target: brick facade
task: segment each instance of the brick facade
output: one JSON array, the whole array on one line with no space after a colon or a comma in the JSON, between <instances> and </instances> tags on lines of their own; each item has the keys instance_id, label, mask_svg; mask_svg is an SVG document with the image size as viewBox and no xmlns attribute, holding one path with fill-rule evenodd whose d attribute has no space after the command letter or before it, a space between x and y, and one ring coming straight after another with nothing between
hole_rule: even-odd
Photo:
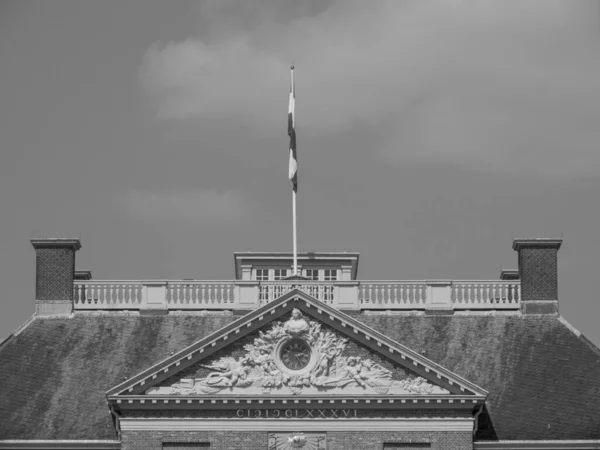
<instances>
[{"instance_id":1,"label":"brick facade","mask_svg":"<svg viewBox=\"0 0 600 450\"><path fill-rule=\"evenodd\" d=\"M73 239L34 239L31 242L36 252L36 301L56 301L73 300L73 282L75 274L75 253L81 246L79 240Z\"/></svg>"},{"instance_id":2,"label":"brick facade","mask_svg":"<svg viewBox=\"0 0 600 450\"><path fill-rule=\"evenodd\" d=\"M122 436L122 450L161 450L165 448L201 448L208 444L211 450L267 450L268 432L262 431L243 432L239 431L189 432L149 431L123 431ZM327 450L382 450L386 448L430 448L434 450L471 450L473 446L473 438L471 432L355 432L351 431L345 432L327 432Z\"/></svg>"},{"instance_id":3,"label":"brick facade","mask_svg":"<svg viewBox=\"0 0 600 450\"><path fill-rule=\"evenodd\" d=\"M263 450L267 449L267 432L230 432L220 431L208 432L204 431L194 432L141 431L123 431L121 439L122 445L121 450L163 450L163 443L169 444L176 443L189 443L191 448L193 444L200 443L204 444L209 443L211 450Z\"/></svg>"},{"instance_id":4,"label":"brick facade","mask_svg":"<svg viewBox=\"0 0 600 450\"><path fill-rule=\"evenodd\" d=\"M520 277L522 285L522 300L558 300L557 275L557 248L549 248L523 247L519 252L519 265Z\"/></svg>"},{"instance_id":5,"label":"brick facade","mask_svg":"<svg viewBox=\"0 0 600 450\"><path fill-rule=\"evenodd\" d=\"M522 314L558 314L558 291L557 278L558 274L557 253L562 243L561 239L516 239L513 243L513 249L518 252L519 275L521 286Z\"/></svg>"}]
</instances>

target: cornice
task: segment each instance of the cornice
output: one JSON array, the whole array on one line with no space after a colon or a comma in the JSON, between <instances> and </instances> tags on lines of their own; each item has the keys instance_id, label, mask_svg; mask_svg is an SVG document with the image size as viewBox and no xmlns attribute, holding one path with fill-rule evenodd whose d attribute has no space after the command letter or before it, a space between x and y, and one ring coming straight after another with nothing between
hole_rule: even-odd
<instances>
[{"instance_id":1,"label":"cornice","mask_svg":"<svg viewBox=\"0 0 600 450\"><path fill-rule=\"evenodd\" d=\"M328 408L335 406L357 409L410 409L415 407L424 408L449 409L472 409L475 405L484 403L486 397L480 396L417 395L407 396L353 396L329 395L320 397L310 396L296 398L283 396L254 396L202 396L130 395L109 397L109 402L118 406L122 409L188 409L202 405L204 409L234 409L242 407L263 408Z\"/></svg>"},{"instance_id":2,"label":"cornice","mask_svg":"<svg viewBox=\"0 0 600 450\"><path fill-rule=\"evenodd\" d=\"M49 449L49 450L76 449L88 449L105 450L120 449L122 444L118 441L106 440L0 440L0 449L40 450Z\"/></svg>"},{"instance_id":3,"label":"cornice","mask_svg":"<svg viewBox=\"0 0 600 450\"><path fill-rule=\"evenodd\" d=\"M474 450L514 450L518 449L529 450L563 450L572 449L585 450L600 449L600 440L541 440L537 441L519 440L504 440L502 441L492 441L488 442L482 441L478 442L474 442L473 446Z\"/></svg>"}]
</instances>

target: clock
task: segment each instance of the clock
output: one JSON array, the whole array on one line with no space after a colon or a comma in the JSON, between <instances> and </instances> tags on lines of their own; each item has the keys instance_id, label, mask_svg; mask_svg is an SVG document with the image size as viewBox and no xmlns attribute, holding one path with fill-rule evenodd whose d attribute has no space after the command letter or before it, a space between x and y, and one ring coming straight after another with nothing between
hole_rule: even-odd
<instances>
[{"instance_id":1,"label":"clock","mask_svg":"<svg viewBox=\"0 0 600 450\"><path fill-rule=\"evenodd\" d=\"M296 371L304 369L309 363L311 354L310 347L304 341L297 339L293 339L283 345L280 353L282 362L288 369Z\"/></svg>"}]
</instances>

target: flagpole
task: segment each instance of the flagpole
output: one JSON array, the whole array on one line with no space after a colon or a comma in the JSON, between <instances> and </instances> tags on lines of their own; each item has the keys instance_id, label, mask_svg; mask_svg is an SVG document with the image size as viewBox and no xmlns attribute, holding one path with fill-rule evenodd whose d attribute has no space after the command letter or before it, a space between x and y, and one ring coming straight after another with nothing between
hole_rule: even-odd
<instances>
[{"instance_id":1,"label":"flagpole","mask_svg":"<svg viewBox=\"0 0 600 450\"><path fill-rule=\"evenodd\" d=\"M293 275L298 275L297 270L297 189L293 189ZM294 91L294 67L292 64L291 69L291 86ZM293 110L294 118L294 123L295 121L295 98L294 98L294 112ZM295 122L293 127L295 128ZM294 93L294 97L295 97L295 92Z\"/></svg>"},{"instance_id":2,"label":"flagpole","mask_svg":"<svg viewBox=\"0 0 600 450\"><path fill-rule=\"evenodd\" d=\"M296 216L297 218L296 209L296 200L297 192L293 189L293 275L298 275L297 270L297 233Z\"/></svg>"}]
</instances>

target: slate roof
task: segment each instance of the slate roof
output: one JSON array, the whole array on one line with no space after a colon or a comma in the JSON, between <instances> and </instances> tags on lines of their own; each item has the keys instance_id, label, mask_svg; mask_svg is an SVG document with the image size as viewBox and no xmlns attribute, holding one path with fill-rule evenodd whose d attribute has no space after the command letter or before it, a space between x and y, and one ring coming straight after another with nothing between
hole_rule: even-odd
<instances>
[{"instance_id":1,"label":"slate roof","mask_svg":"<svg viewBox=\"0 0 600 450\"><path fill-rule=\"evenodd\" d=\"M428 358L489 391L485 412L481 416L477 440L505 440L600 439L600 351L582 336L578 336L557 317L549 316L353 316L365 324L416 351L422 352ZM106 401L105 391L132 376L235 320L233 316L188 316L180 315L152 316L82 315L69 318L37 318L17 335L9 338L0 347L0 439L115 439L116 435Z\"/></svg>"}]
</instances>

